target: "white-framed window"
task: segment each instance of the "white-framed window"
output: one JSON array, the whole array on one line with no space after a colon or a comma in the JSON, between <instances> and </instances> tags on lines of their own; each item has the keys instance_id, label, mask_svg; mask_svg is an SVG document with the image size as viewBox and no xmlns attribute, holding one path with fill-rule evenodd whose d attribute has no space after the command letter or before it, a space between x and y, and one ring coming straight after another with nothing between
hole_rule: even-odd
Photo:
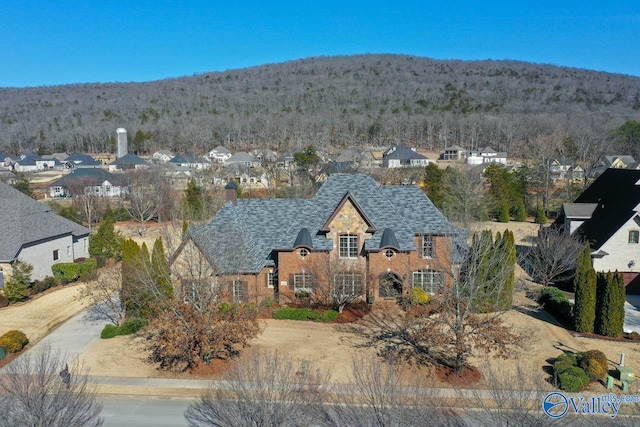
<instances>
[{"instance_id":1,"label":"white-framed window","mask_svg":"<svg viewBox=\"0 0 640 427\"><path fill-rule=\"evenodd\" d=\"M309 255L309 251L307 249L303 248L301 248L300 250L299 248L298 255L299 257L304 260Z\"/></svg>"},{"instance_id":2,"label":"white-framed window","mask_svg":"<svg viewBox=\"0 0 640 427\"><path fill-rule=\"evenodd\" d=\"M307 273L302 273L293 275L294 283L294 293L300 292L304 292L311 293L313 285L312 280L312 276Z\"/></svg>"},{"instance_id":3,"label":"white-framed window","mask_svg":"<svg viewBox=\"0 0 640 427\"><path fill-rule=\"evenodd\" d=\"M270 288L275 288L276 283L277 285L278 279L277 274L274 272L268 272L267 275L267 287Z\"/></svg>"},{"instance_id":4,"label":"white-framed window","mask_svg":"<svg viewBox=\"0 0 640 427\"><path fill-rule=\"evenodd\" d=\"M386 249L384 253L387 259L391 259L395 254L395 252L391 249Z\"/></svg>"},{"instance_id":5,"label":"white-framed window","mask_svg":"<svg viewBox=\"0 0 640 427\"><path fill-rule=\"evenodd\" d=\"M628 238L628 242L634 244L636 244L640 242L640 231L636 230L630 230L629 233Z\"/></svg>"},{"instance_id":6,"label":"white-framed window","mask_svg":"<svg viewBox=\"0 0 640 427\"><path fill-rule=\"evenodd\" d=\"M59 259L59 250L57 249L55 250L53 250L53 260L55 261Z\"/></svg>"},{"instance_id":7,"label":"white-framed window","mask_svg":"<svg viewBox=\"0 0 640 427\"><path fill-rule=\"evenodd\" d=\"M243 280L237 279L233 281L232 289L233 297L233 302L235 303L242 302L244 299L244 293L245 283Z\"/></svg>"},{"instance_id":8,"label":"white-framed window","mask_svg":"<svg viewBox=\"0 0 640 427\"><path fill-rule=\"evenodd\" d=\"M433 258L435 250L435 246L433 236L429 235L421 235L421 254L422 258Z\"/></svg>"},{"instance_id":9,"label":"white-framed window","mask_svg":"<svg viewBox=\"0 0 640 427\"><path fill-rule=\"evenodd\" d=\"M334 290L336 294L341 296L348 295L363 295L363 279L362 274L359 273L349 272L334 273Z\"/></svg>"},{"instance_id":10,"label":"white-framed window","mask_svg":"<svg viewBox=\"0 0 640 427\"><path fill-rule=\"evenodd\" d=\"M358 254L358 236L350 234L339 235L339 258L357 258Z\"/></svg>"},{"instance_id":11,"label":"white-framed window","mask_svg":"<svg viewBox=\"0 0 640 427\"><path fill-rule=\"evenodd\" d=\"M444 283L442 273L434 270L426 269L428 270L418 270L413 272L413 281L412 286L417 287L422 289L426 292L430 294L434 294L442 292Z\"/></svg>"}]
</instances>

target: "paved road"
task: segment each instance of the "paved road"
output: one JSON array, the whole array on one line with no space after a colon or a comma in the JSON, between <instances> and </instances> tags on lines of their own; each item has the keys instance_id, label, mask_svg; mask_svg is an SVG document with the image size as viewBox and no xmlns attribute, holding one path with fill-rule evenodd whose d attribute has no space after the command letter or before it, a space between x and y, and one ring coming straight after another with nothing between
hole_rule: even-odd
<instances>
[{"instance_id":1,"label":"paved road","mask_svg":"<svg viewBox=\"0 0 640 427\"><path fill-rule=\"evenodd\" d=\"M126 398L118 397L114 398L109 397L102 399L103 409L101 415L104 419L103 427L120 427L125 426L148 427L160 427L187 426L184 414L187 408L194 400L186 400L170 398L164 398L130 397Z\"/></svg>"},{"instance_id":2,"label":"paved road","mask_svg":"<svg viewBox=\"0 0 640 427\"><path fill-rule=\"evenodd\" d=\"M627 332L635 331L640 333L640 295L626 295L625 314L624 331Z\"/></svg>"}]
</instances>

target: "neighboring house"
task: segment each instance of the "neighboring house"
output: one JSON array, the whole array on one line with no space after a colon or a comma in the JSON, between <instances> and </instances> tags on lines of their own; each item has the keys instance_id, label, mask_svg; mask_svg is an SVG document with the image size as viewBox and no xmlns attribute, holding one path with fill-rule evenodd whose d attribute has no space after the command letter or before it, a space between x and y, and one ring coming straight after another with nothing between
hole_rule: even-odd
<instances>
[{"instance_id":1,"label":"neighboring house","mask_svg":"<svg viewBox=\"0 0 640 427\"><path fill-rule=\"evenodd\" d=\"M56 159L44 159L37 155L32 153L27 153L22 155L16 159L12 163L12 168L17 172L35 172L54 168L58 164Z\"/></svg>"},{"instance_id":2,"label":"neighboring house","mask_svg":"<svg viewBox=\"0 0 640 427\"><path fill-rule=\"evenodd\" d=\"M261 162L274 162L276 161L278 157L277 153L271 150L267 149L257 149L253 151L253 156Z\"/></svg>"},{"instance_id":3,"label":"neighboring house","mask_svg":"<svg viewBox=\"0 0 640 427\"><path fill-rule=\"evenodd\" d=\"M310 293L319 294L324 283L332 282L340 291L353 293L362 298L394 298L409 291L411 287L419 287L430 293L437 293L448 283L452 268L452 240L459 233L435 207L420 188L412 186L379 186L369 175L333 174L311 199L236 199L236 185L230 182L226 188L227 202L208 223L190 226L183 241L171 260L171 265L177 296L187 300L195 296L199 287L220 287L232 300L259 302L267 297L283 303L291 302ZM203 255L209 269L194 269L190 262L199 257L195 254ZM194 271L207 271L196 277Z\"/></svg>"},{"instance_id":4,"label":"neighboring house","mask_svg":"<svg viewBox=\"0 0 640 427\"><path fill-rule=\"evenodd\" d=\"M172 158L169 162L178 166L196 170L205 169L211 167L211 163L207 160L196 155L192 153L182 153L184 154L179 154Z\"/></svg>"},{"instance_id":5,"label":"neighboring house","mask_svg":"<svg viewBox=\"0 0 640 427\"><path fill-rule=\"evenodd\" d=\"M427 166L430 161L427 157L410 148L402 146L393 146L383 153L383 157L382 166L386 168L413 167L418 167Z\"/></svg>"},{"instance_id":6,"label":"neighboring house","mask_svg":"<svg viewBox=\"0 0 640 427\"><path fill-rule=\"evenodd\" d=\"M51 197L72 197L77 195L88 194L104 197L119 197L125 195L127 186L124 177L115 175L100 168L82 168L73 170L68 174L51 184L49 190Z\"/></svg>"},{"instance_id":7,"label":"neighboring house","mask_svg":"<svg viewBox=\"0 0 640 427\"><path fill-rule=\"evenodd\" d=\"M214 179L214 184L221 185L234 181L243 185L252 185L261 186L264 188L268 188L269 181L266 174L260 169L252 168L240 163L233 163L223 168L218 179Z\"/></svg>"},{"instance_id":8,"label":"neighboring house","mask_svg":"<svg viewBox=\"0 0 640 427\"><path fill-rule=\"evenodd\" d=\"M149 167L149 163L145 160L134 154L129 153L117 159L109 164L109 171L127 170L138 169L145 169Z\"/></svg>"},{"instance_id":9,"label":"neighboring house","mask_svg":"<svg viewBox=\"0 0 640 427\"><path fill-rule=\"evenodd\" d=\"M65 167L69 169L86 168L101 168L101 162L88 155L80 153L75 153L70 155L62 162Z\"/></svg>"},{"instance_id":10,"label":"neighboring house","mask_svg":"<svg viewBox=\"0 0 640 427\"><path fill-rule=\"evenodd\" d=\"M447 161L465 159L467 156L467 151L459 146L455 145L447 148L446 147L444 151L441 155L442 160L449 160Z\"/></svg>"},{"instance_id":11,"label":"neighboring house","mask_svg":"<svg viewBox=\"0 0 640 427\"><path fill-rule=\"evenodd\" d=\"M153 162L163 164L169 162L175 155L170 151L166 150L161 150L154 152L152 156L152 160Z\"/></svg>"},{"instance_id":12,"label":"neighboring house","mask_svg":"<svg viewBox=\"0 0 640 427\"><path fill-rule=\"evenodd\" d=\"M335 159L335 162L340 163L351 163L353 169L355 170L361 168L370 168L373 164L373 160L371 152L362 150L355 147L351 147L340 153Z\"/></svg>"},{"instance_id":13,"label":"neighboring house","mask_svg":"<svg viewBox=\"0 0 640 427\"><path fill-rule=\"evenodd\" d=\"M622 169L638 169L638 162L630 155L605 155L600 157L589 171L589 176L594 177L599 175L609 168Z\"/></svg>"},{"instance_id":14,"label":"neighboring house","mask_svg":"<svg viewBox=\"0 0 640 427\"><path fill-rule=\"evenodd\" d=\"M561 180L580 180L584 179L584 170L580 166L575 164L572 160L565 158L552 159L554 160L549 161L549 168L550 174L552 179Z\"/></svg>"},{"instance_id":15,"label":"neighboring house","mask_svg":"<svg viewBox=\"0 0 640 427\"><path fill-rule=\"evenodd\" d=\"M244 152L238 152L224 161L225 166L237 163L250 167L260 167L261 163L259 159L252 155L248 153Z\"/></svg>"},{"instance_id":16,"label":"neighboring house","mask_svg":"<svg viewBox=\"0 0 640 427\"><path fill-rule=\"evenodd\" d=\"M208 154L209 159L214 162L220 163L224 163L226 160L232 156L232 153L226 148L222 146L218 146L211 150Z\"/></svg>"},{"instance_id":17,"label":"neighboring house","mask_svg":"<svg viewBox=\"0 0 640 427\"><path fill-rule=\"evenodd\" d=\"M564 232L581 237L591 244L593 266L596 271L618 271L624 274L627 292L640 293L639 275L640 271L640 170L608 168L572 203L564 203L562 211L554 226L563 228Z\"/></svg>"},{"instance_id":18,"label":"neighboring house","mask_svg":"<svg viewBox=\"0 0 640 427\"><path fill-rule=\"evenodd\" d=\"M276 161L277 166L283 168L287 170L293 165L295 161L295 156L294 158L295 153L299 152L299 150L295 149L294 150L290 150L282 154Z\"/></svg>"},{"instance_id":19,"label":"neighboring house","mask_svg":"<svg viewBox=\"0 0 640 427\"><path fill-rule=\"evenodd\" d=\"M85 258L89 256L88 245L89 229L79 225L56 214L47 206L0 182L0 224L2 224L2 233L0 233L0 266L5 274L5 280L10 276L11 266L18 259L25 261L33 266L31 280L39 280L52 274L51 266L57 263L66 262L72 262L80 258Z\"/></svg>"},{"instance_id":20,"label":"neighboring house","mask_svg":"<svg viewBox=\"0 0 640 427\"><path fill-rule=\"evenodd\" d=\"M507 161L507 152L497 152L490 147L486 147L481 150L477 151L470 151L467 155L467 164L477 165L487 163L498 163L506 165Z\"/></svg>"}]
</instances>

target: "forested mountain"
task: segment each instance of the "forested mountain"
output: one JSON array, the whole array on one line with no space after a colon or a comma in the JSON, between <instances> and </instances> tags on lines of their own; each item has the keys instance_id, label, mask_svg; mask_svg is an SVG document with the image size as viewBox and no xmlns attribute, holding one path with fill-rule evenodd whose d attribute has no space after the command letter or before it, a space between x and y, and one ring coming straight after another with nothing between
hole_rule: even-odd
<instances>
[{"instance_id":1,"label":"forested mountain","mask_svg":"<svg viewBox=\"0 0 640 427\"><path fill-rule=\"evenodd\" d=\"M221 143L232 150L265 147L281 150L313 144L320 148L359 145L386 146L399 143L439 150L454 144L470 149L481 148L487 145L516 157L533 156L552 147L584 163L606 151L618 151L638 155L640 148L621 138L612 139L613 131L629 120L640 120L640 78L585 70L512 61L447 61L397 55L358 55L339 57L321 57L145 83L101 83L29 88L0 88L0 151L11 153L26 150L99 152L112 150L116 128L125 126L137 150L148 151L163 148L204 152Z\"/></svg>"}]
</instances>

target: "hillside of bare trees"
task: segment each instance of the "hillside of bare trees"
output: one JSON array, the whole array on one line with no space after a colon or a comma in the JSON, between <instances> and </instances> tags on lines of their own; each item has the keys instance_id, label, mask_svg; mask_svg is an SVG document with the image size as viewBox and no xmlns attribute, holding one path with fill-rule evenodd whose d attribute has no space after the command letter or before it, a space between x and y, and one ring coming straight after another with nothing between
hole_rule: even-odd
<instances>
[{"instance_id":1,"label":"hillside of bare trees","mask_svg":"<svg viewBox=\"0 0 640 427\"><path fill-rule=\"evenodd\" d=\"M320 57L223 72L208 73L144 83L101 83L29 88L0 88L0 150L10 154L25 150L38 151L101 152L113 150L116 127L128 129L133 149L142 152L163 148L204 153L220 143L233 151L262 146L282 150L314 144L319 148L361 145L385 146L400 143L436 150L455 144L470 150L489 145L514 157L530 157L537 141L552 138L572 141L572 156L585 162L607 151L617 151L638 155L637 149L611 137L626 121L640 119L640 78L585 70L512 61L446 61L399 55L359 55L338 57Z\"/></svg>"}]
</instances>

